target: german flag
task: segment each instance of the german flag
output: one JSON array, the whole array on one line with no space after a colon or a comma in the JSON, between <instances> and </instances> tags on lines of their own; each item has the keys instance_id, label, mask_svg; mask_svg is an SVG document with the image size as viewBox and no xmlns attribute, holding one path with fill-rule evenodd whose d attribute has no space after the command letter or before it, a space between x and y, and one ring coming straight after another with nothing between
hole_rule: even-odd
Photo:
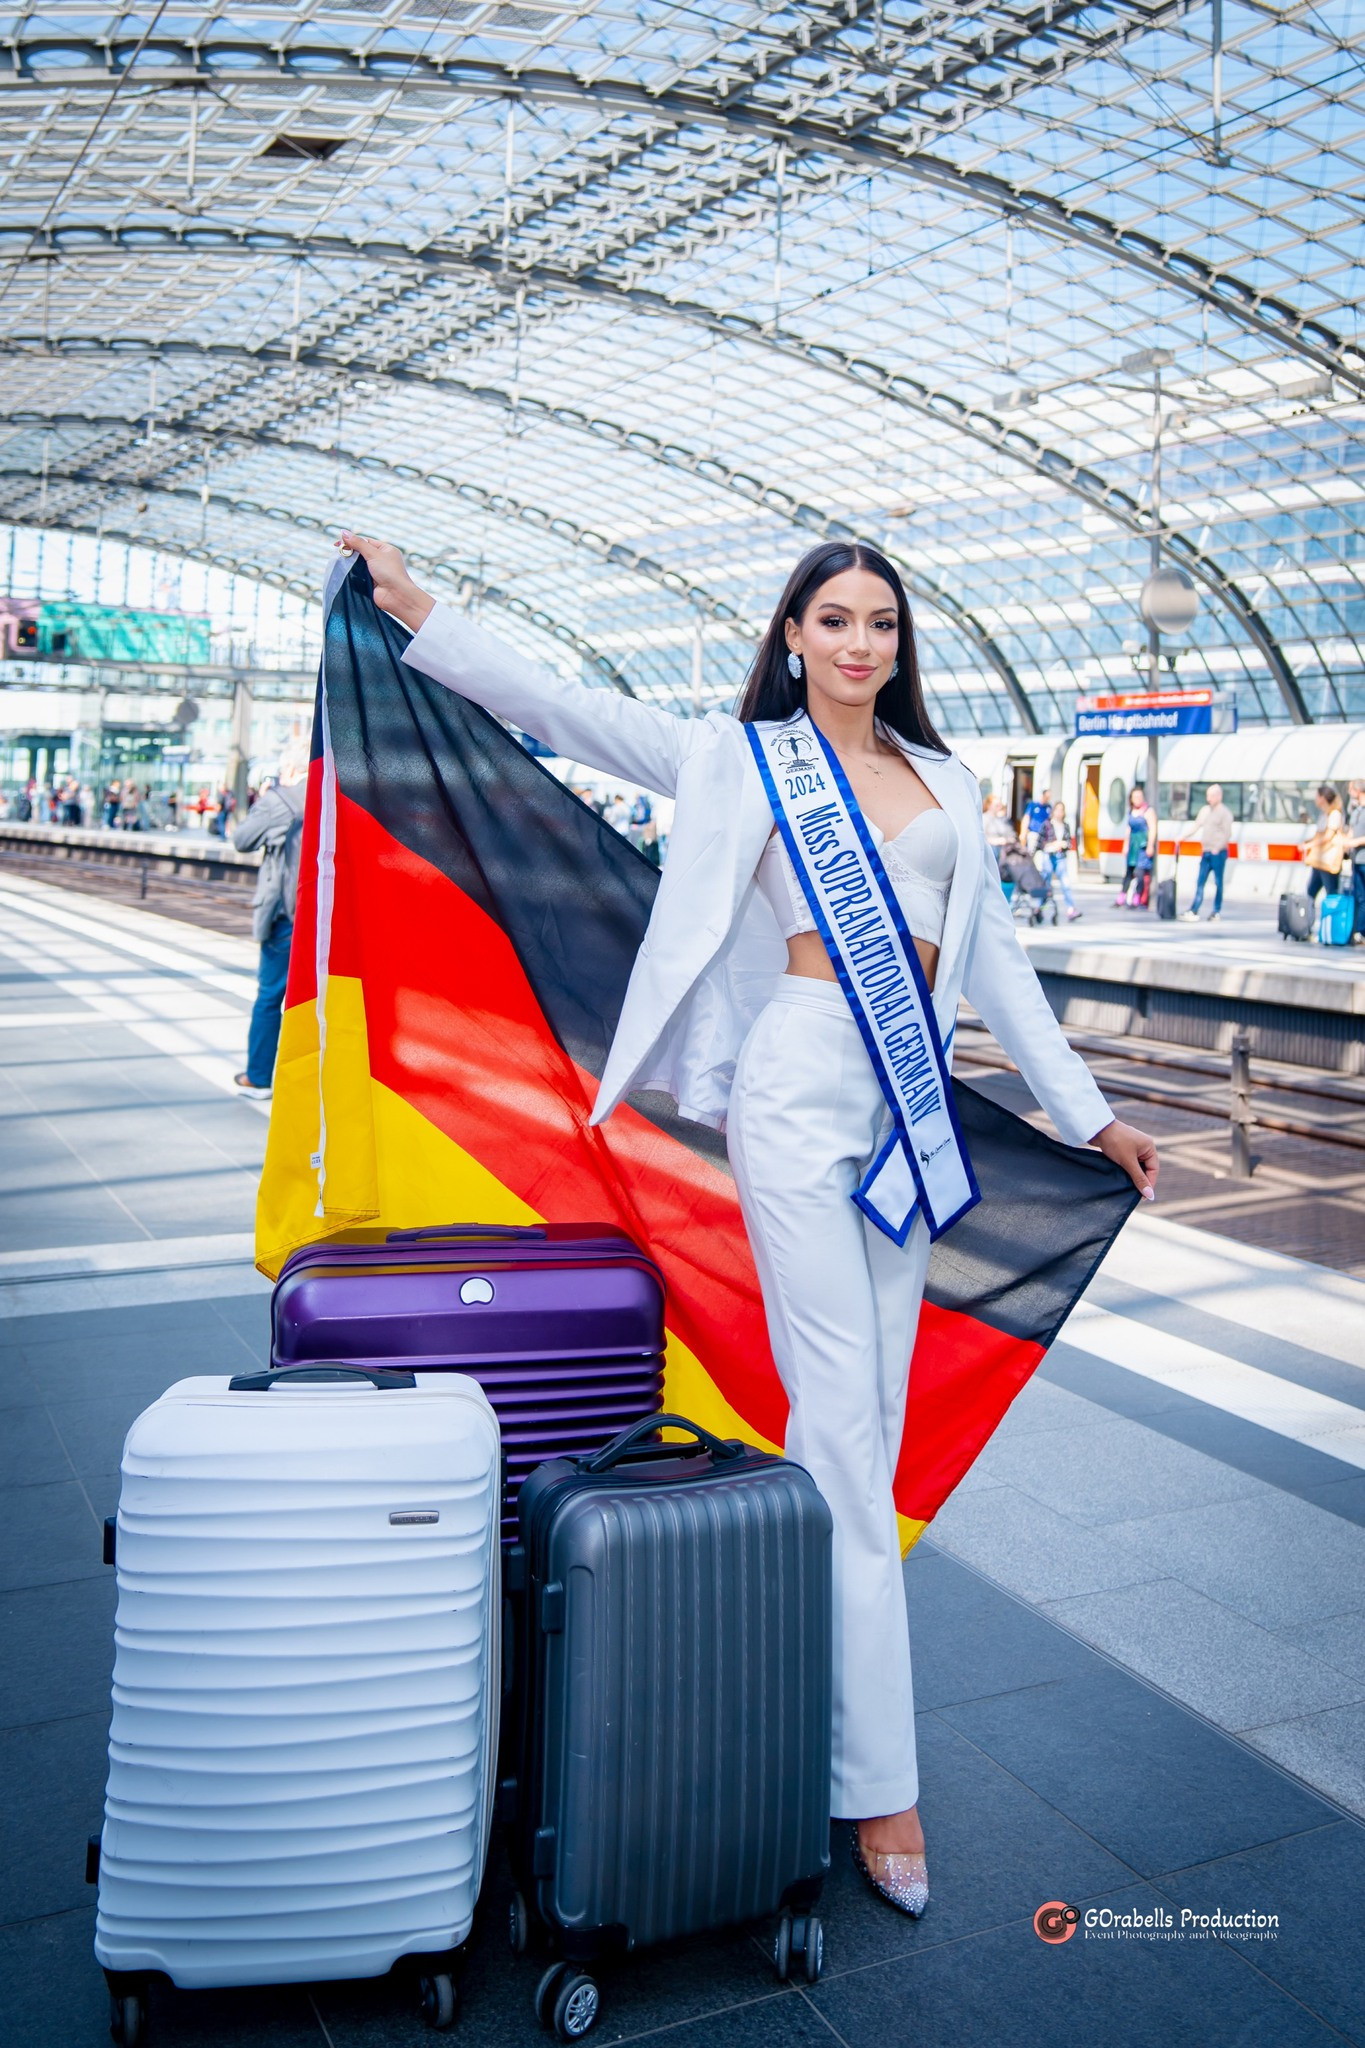
<instances>
[{"instance_id":1,"label":"german flag","mask_svg":"<svg viewBox=\"0 0 1365 2048\"><path fill-rule=\"evenodd\" d=\"M492 716L402 662L407 633L375 607L366 565L358 560L338 588L326 622L290 973L257 1222L257 1264L273 1279L292 1250L360 1222L406 1228L444 1222L610 1221L625 1229L662 1267L668 1294L667 1404L722 1433L780 1447L787 1409L769 1350L761 1298L722 1138L678 1119L666 1098L640 1093L595 1129L588 1116L658 881L656 869L548 773ZM1137 1198L1125 1176L1096 1152L1063 1147L958 1083L958 1106L984 1200L934 1247L914 1358L896 1495L907 1549L969 1467L1078 1298Z\"/></svg>"}]
</instances>

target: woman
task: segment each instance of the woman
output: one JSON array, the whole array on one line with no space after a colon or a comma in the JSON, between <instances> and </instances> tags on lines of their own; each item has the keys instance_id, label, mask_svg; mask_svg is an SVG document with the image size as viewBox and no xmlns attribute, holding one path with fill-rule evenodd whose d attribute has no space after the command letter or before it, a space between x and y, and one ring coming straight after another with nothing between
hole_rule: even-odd
<instances>
[{"instance_id":1,"label":"woman","mask_svg":"<svg viewBox=\"0 0 1365 2048\"><path fill-rule=\"evenodd\" d=\"M1317 828L1301 848L1301 854L1311 868L1306 894L1312 902L1320 892L1335 894L1341 888L1340 878L1345 856L1345 837L1343 813L1340 795L1335 785L1326 782L1318 787L1315 798L1319 814Z\"/></svg>"},{"instance_id":2,"label":"woman","mask_svg":"<svg viewBox=\"0 0 1365 2048\"><path fill-rule=\"evenodd\" d=\"M1083 914L1076 907L1069 880L1068 865L1073 843L1064 802L1053 804L1039 836L1038 855L1046 878L1059 887L1066 905L1068 921L1074 921Z\"/></svg>"},{"instance_id":3,"label":"woman","mask_svg":"<svg viewBox=\"0 0 1365 2048\"><path fill-rule=\"evenodd\" d=\"M1143 907L1147 900L1147 891L1142 885L1150 874L1151 864L1148 848L1150 817L1144 793L1135 787L1130 794L1127 824L1127 842L1125 875L1115 904L1130 907Z\"/></svg>"},{"instance_id":4,"label":"woman","mask_svg":"<svg viewBox=\"0 0 1365 2048\"><path fill-rule=\"evenodd\" d=\"M927 1902L904 1583L892 1490L930 1239L921 1204L899 1243L851 1199L893 1128L887 1102L775 821L759 753L799 734L802 748L821 747L882 856L946 1042L964 993L1008 1051L1067 1140L1096 1143L1151 1198L1158 1168L1152 1139L1116 1120L1063 1036L1021 949L985 846L976 779L939 741L924 710L907 599L895 568L865 544L823 543L798 563L752 666L736 719L720 712L685 720L613 692L561 681L419 590L394 547L348 531L339 544L366 557L379 605L415 631L404 660L573 758L676 799L667 860L600 1085L592 1122L602 1122L631 1088L667 1090L685 1117L724 1130L790 1415L785 1448L815 1476L835 1523L835 1686L832 1812L856 1822L854 1856L882 1896L916 1917Z\"/></svg>"}]
</instances>

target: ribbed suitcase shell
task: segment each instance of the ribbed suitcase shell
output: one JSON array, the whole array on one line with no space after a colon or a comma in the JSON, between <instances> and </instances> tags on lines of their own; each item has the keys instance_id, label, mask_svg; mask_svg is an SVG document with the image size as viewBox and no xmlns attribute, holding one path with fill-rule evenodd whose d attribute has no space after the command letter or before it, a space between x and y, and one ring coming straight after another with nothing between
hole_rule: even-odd
<instances>
[{"instance_id":1,"label":"ribbed suitcase shell","mask_svg":"<svg viewBox=\"0 0 1365 2048\"><path fill-rule=\"evenodd\" d=\"M184 1988L378 1976L403 1955L446 1954L467 1936L488 1848L500 1691L497 1421L477 1384L453 1374L414 1390L278 1385L267 1393L231 1392L225 1377L180 1381L134 1422L125 1445L116 1541L118 1597L109 1774L99 1867L96 1957L111 1972L163 1971ZM435 1510L437 1524L393 1524L391 1514Z\"/></svg>"},{"instance_id":2,"label":"ribbed suitcase shell","mask_svg":"<svg viewBox=\"0 0 1365 2048\"><path fill-rule=\"evenodd\" d=\"M811 1476L793 1463L752 1450L733 1465L678 1456L666 1445L650 1459L594 1478L561 1461L541 1467L522 1492L521 1520L529 1580L519 1633L522 1694L513 1836L521 1886L575 1959L762 1917L786 1903L809 1907L828 1867L831 1748L831 1520Z\"/></svg>"},{"instance_id":3,"label":"ribbed suitcase shell","mask_svg":"<svg viewBox=\"0 0 1365 2048\"><path fill-rule=\"evenodd\" d=\"M331 1358L423 1370L455 1368L480 1380L498 1414L509 1468L503 1536L515 1536L515 1494L528 1473L543 1460L597 1450L627 1424L663 1406L664 1290L659 1270L624 1233L607 1224L523 1226L449 1225L418 1231L354 1230L292 1254L281 1273L272 1304L272 1362L278 1365ZM486 1281L493 1299L464 1302L460 1290L470 1280Z\"/></svg>"}]
</instances>

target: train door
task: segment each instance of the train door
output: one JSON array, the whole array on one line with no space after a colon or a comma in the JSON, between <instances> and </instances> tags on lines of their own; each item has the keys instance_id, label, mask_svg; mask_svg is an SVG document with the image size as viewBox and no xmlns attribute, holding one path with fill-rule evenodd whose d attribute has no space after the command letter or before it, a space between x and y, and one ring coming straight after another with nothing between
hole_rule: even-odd
<instances>
[{"instance_id":1,"label":"train door","mask_svg":"<svg viewBox=\"0 0 1365 2048\"><path fill-rule=\"evenodd\" d=\"M1035 769L1035 762L1011 760L1008 764L1010 787L1008 799L1010 816L1017 830L1029 804L1032 800Z\"/></svg>"},{"instance_id":2,"label":"train door","mask_svg":"<svg viewBox=\"0 0 1365 2048\"><path fill-rule=\"evenodd\" d=\"M1101 807L1100 786L1101 764L1099 757L1083 761L1080 797L1080 856L1087 861L1097 861L1100 853L1100 815Z\"/></svg>"}]
</instances>

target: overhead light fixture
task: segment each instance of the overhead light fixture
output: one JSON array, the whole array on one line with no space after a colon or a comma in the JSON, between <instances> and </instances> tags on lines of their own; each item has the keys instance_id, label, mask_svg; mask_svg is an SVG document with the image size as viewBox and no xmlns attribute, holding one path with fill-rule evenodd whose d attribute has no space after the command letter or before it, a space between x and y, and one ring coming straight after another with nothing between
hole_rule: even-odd
<instances>
[{"instance_id":1,"label":"overhead light fixture","mask_svg":"<svg viewBox=\"0 0 1365 2048\"><path fill-rule=\"evenodd\" d=\"M1121 359L1117 367L1127 374L1139 374L1170 366L1176 361L1173 351L1165 348L1149 348L1129 355Z\"/></svg>"}]
</instances>

